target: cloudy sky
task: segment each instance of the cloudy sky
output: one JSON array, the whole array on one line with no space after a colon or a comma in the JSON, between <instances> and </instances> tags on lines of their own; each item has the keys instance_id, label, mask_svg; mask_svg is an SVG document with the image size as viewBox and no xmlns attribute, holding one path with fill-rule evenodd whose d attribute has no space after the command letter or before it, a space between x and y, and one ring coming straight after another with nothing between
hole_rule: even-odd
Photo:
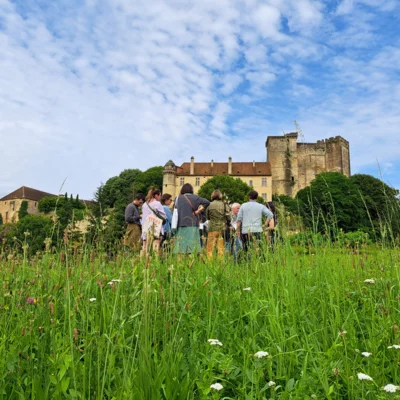
<instances>
[{"instance_id":1,"label":"cloudy sky","mask_svg":"<svg viewBox=\"0 0 400 400\"><path fill-rule=\"evenodd\" d=\"M127 168L146 169L173 159L178 165L194 156L197 161L226 161L230 155L234 161L266 161L265 140L268 135L277 135L294 130L294 119L300 124L305 142L340 135L351 141L352 171L379 175L379 169L385 181L400 189L400 2L395 0L202 0L0 0L0 197L23 185L57 194L66 178L62 191L79 193L82 198L91 198L98 185Z\"/></svg>"}]
</instances>

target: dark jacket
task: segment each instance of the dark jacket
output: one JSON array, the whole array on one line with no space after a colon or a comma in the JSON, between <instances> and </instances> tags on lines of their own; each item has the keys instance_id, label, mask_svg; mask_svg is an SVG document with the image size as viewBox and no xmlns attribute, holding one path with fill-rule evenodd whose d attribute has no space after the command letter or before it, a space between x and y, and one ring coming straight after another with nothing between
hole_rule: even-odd
<instances>
[{"instance_id":1,"label":"dark jacket","mask_svg":"<svg viewBox=\"0 0 400 400\"><path fill-rule=\"evenodd\" d=\"M178 209L178 227L188 227L199 226L199 217L193 214L202 204L206 209L210 203L207 199L205 199L193 194L187 194L185 195L180 195L175 199L175 203L174 207Z\"/></svg>"}]
</instances>

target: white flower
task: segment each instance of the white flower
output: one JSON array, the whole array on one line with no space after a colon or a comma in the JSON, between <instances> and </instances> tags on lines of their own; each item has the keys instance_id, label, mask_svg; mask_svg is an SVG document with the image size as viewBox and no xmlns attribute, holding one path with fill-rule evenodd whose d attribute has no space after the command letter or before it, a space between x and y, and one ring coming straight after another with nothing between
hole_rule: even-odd
<instances>
[{"instance_id":1,"label":"white flower","mask_svg":"<svg viewBox=\"0 0 400 400\"><path fill-rule=\"evenodd\" d=\"M267 352L263 351L259 351L255 353L254 356L258 358L262 358L267 356L270 354Z\"/></svg>"},{"instance_id":2,"label":"white flower","mask_svg":"<svg viewBox=\"0 0 400 400\"><path fill-rule=\"evenodd\" d=\"M338 335L342 336L343 338L347 333L347 331L345 330L341 331L339 331Z\"/></svg>"},{"instance_id":3,"label":"white flower","mask_svg":"<svg viewBox=\"0 0 400 400\"><path fill-rule=\"evenodd\" d=\"M243 291L251 291L251 288L249 287L245 288L243 288Z\"/></svg>"},{"instance_id":4,"label":"white flower","mask_svg":"<svg viewBox=\"0 0 400 400\"><path fill-rule=\"evenodd\" d=\"M361 353L364 357L368 357L372 355L372 353L367 352L363 352Z\"/></svg>"},{"instance_id":5,"label":"white flower","mask_svg":"<svg viewBox=\"0 0 400 400\"><path fill-rule=\"evenodd\" d=\"M400 387L392 384L388 384L383 387L384 392L385 391L391 393L395 393L399 388Z\"/></svg>"},{"instance_id":6,"label":"white flower","mask_svg":"<svg viewBox=\"0 0 400 400\"><path fill-rule=\"evenodd\" d=\"M276 383L272 381L269 381L268 384L269 387L272 387L276 385Z\"/></svg>"},{"instance_id":7,"label":"white flower","mask_svg":"<svg viewBox=\"0 0 400 400\"><path fill-rule=\"evenodd\" d=\"M217 339L208 339L208 341L210 344L211 345L217 345L222 346L222 343Z\"/></svg>"},{"instance_id":8,"label":"white flower","mask_svg":"<svg viewBox=\"0 0 400 400\"><path fill-rule=\"evenodd\" d=\"M216 383L211 385L210 384L210 388L219 391L223 389L223 387L220 383Z\"/></svg>"},{"instance_id":9,"label":"white flower","mask_svg":"<svg viewBox=\"0 0 400 400\"><path fill-rule=\"evenodd\" d=\"M112 279L111 282L122 282L122 280L118 279Z\"/></svg>"},{"instance_id":10,"label":"white flower","mask_svg":"<svg viewBox=\"0 0 400 400\"><path fill-rule=\"evenodd\" d=\"M90 298L89 301L92 302L96 301L96 298Z\"/></svg>"},{"instance_id":11,"label":"white flower","mask_svg":"<svg viewBox=\"0 0 400 400\"><path fill-rule=\"evenodd\" d=\"M400 345L397 345L395 344L391 346L388 346L388 349L393 349L391 348L396 349L400 349Z\"/></svg>"},{"instance_id":12,"label":"white flower","mask_svg":"<svg viewBox=\"0 0 400 400\"><path fill-rule=\"evenodd\" d=\"M367 375L362 373L358 373L357 375L359 380L362 380L373 381L373 377L372 379L371 377Z\"/></svg>"},{"instance_id":13,"label":"white flower","mask_svg":"<svg viewBox=\"0 0 400 400\"><path fill-rule=\"evenodd\" d=\"M366 279L365 278L364 283L374 284L375 283L375 279Z\"/></svg>"}]
</instances>

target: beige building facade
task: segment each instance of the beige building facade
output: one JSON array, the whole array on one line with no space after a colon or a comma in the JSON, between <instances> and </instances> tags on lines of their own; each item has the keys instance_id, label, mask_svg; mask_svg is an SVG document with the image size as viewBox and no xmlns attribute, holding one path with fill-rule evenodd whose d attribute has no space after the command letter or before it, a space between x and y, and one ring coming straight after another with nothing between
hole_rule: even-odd
<instances>
[{"instance_id":1,"label":"beige building facade","mask_svg":"<svg viewBox=\"0 0 400 400\"><path fill-rule=\"evenodd\" d=\"M294 197L299 190L309 185L316 175L322 172L339 172L350 177L350 155L349 142L339 136L332 138L320 140L315 143L306 143L298 142L298 133L294 132L280 136L268 136L266 143L267 157L267 162L233 162L231 157L225 162L197 163L192 156L191 162L186 162L177 167L172 160L168 161L164 168L163 177L163 193L168 193L176 197L184 183L190 183L196 193L207 180L217 175L228 175L242 180L257 191L266 201L272 201L272 194L283 194Z\"/></svg>"},{"instance_id":2,"label":"beige building facade","mask_svg":"<svg viewBox=\"0 0 400 400\"><path fill-rule=\"evenodd\" d=\"M7 195L0 199L0 214L2 215L3 223L14 223L18 221L18 212L20 208L23 201L27 201L28 205L28 214L33 215L39 215L38 204L40 200L44 197L49 196L54 196L54 195L34 189L24 186Z\"/></svg>"}]
</instances>

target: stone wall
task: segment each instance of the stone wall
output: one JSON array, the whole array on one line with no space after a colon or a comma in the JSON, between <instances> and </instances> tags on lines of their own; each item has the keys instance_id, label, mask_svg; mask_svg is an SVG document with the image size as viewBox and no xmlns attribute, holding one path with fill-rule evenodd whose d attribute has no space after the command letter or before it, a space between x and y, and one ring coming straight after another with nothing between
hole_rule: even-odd
<instances>
[{"instance_id":1,"label":"stone wall","mask_svg":"<svg viewBox=\"0 0 400 400\"><path fill-rule=\"evenodd\" d=\"M30 200L24 199L11 199L13 200L0 201L0 214L2 215L3 223L14 223L18 221L18 212L21 206L23 200L28 201L28 214L33 215L39 215L38 206L38 202Z\"/></svg>"}]
</instances>

